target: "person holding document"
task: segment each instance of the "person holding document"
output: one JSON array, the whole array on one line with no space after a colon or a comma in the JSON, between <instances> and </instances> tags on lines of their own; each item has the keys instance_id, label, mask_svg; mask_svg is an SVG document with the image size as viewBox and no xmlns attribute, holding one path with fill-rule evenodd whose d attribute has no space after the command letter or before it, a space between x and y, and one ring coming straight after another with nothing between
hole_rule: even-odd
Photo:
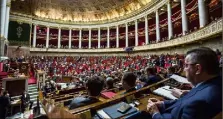
<instances>
[{"instance_id":1,"label":"person holding document","mask_svg":"<svg viewBox=\"0 0 223 119\"><path fill-rule=\"evenodd\" d=\"M194 49L187 52L185 62L184 70L186 74L187 79L194 87L186 94L180 98L176 100L160 101L156 99L148 99L147 111L153 119L210 119L212 118L222 111L222 81L219 75L219 64L218 60L217 55L214 51L208 48L204 47L199 47L201 48Z\"/></svg>"}]
</instances>

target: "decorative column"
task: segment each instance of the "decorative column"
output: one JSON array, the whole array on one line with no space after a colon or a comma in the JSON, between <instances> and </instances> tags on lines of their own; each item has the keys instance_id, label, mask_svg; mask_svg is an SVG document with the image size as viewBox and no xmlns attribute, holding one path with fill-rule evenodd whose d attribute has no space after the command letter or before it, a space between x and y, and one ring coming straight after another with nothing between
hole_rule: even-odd
<instances>
[{"instance_id":1,"label":"decorative column","mask_svg":"<svg viewBox=\"0 0 223 119\"><path fill-rule=\"evenodd\" d=\"M107 48L110 48L110 38L109 40L110 36L110 30L108 26L107 28Z\"/></svg>"},{"instance_id":2,"label":"decorative column","mask_svg":"<svg viewBox=\"0 0 223 119\"><path fill-rule=\"evenodd\" d=\"M91 29L89 29L89 50L91 47Z\"/></svg>"},{"instance_id":3,"label":"decorative column","mask_svg":"<svg viewBox=\"0 0 223 119\"><path fill-rule=\"evenodd\" d=\"M11 0L7 0L6 9L5 22L5 28L4 35L6 39L7 41L8 39L8 34L9 20L10 10L11 4Z\"/></svg>"},{"instance_id":4,"label":"decorative column","mask_svg":"<svg viewBox=\"0 0 223 119\"><path fill-rule=\"evenodd\" d=\"M145 43L147 46L148 42L148 19L146 15L145 17Z\"/></svg>"},{"instance_id":5,"label":"decorative column","mask_svg":"<svg viewBox=\"0 0 223 119\"><path fill-rule=\"evenodd\" d=\"M49 46L49 27L47 25L47 31L46 44L46 48L50 47Z\"/></svg>"},{"instance_id":6,"label":"decorative column","mask_svg":"<svg viewBox=\"0 0 223 119\"><path fill-rule=\"evenodd\" d=\"M80 28L79 33L79 49L83 48L81 47L82 43L81 45L82 34L82 30Z\"/></svg>"},{"instance_id":7,"label":"decorative column","mask_svg":"<svg viewBox=\"0 0 223 119\"><path fill-rule=\"evenodd\" d=\"M36 45L36 25L34 23L33 36L33 46L35 49Z\"/></svg>"},{"instance_id":8,"label":"decorative column","mask_svg":"<svg viewBox=\"0 0 223 119\"><path fill-rule=\"evenodd\" d=\"M5 22L6 14L5 16L6 10L6 0L1 0L1 15L0 19L1 17L1 22L0 26L1 26L0 33L0 37L1 39L4 35Z\"/></svg>"},{"instance_id":9,"label":"decorative column","mask_svg":"<svg viewBox=\"0 0 223 119\"><path fill-rule=\"evenodd\" d=\"M116 26L116 48L119 48L119 26Z\"/></svg>"},{"instance_id":10,"label":"decorative column","mask_svg":"<svg viewBox=\"0 0 223 119\"><path fill-rule=\"evenodd\" d=\"M170 40L173 36L173 29L172 26L173 28L172 22L172 18L171 20L172 16L171 18L172 14L171 4L169 1L167 4L168 20L168 39Z\"/></svg>"},{"instance_id":11,"label":"decorative column","mask_svg":"<svg viewBox=\"0 0 223 119\"><path fill-rule=\"evenodd\" d=\"M126 43L125 47L128 47L128 23L125 24L126 30Z\"/></svg>"},{"instance_id":12,"label":"decorative column","mask_svg":"<svg viewBox=\"0 0 223 119\"><path fill-rule=\"evenodd\" d=\"M71 38L72 34L72 29L69 29L69 49L71 49L71 40L72 36Z\"/></svg>"},{"instance_id":13,"label":"decorative column","mask_svg":"<svg viewBox=\"0 0 223 119\"><path fill-rule=\"evenodd\" d=\"M138 23L136 19L135 22L135 46L138 46Z\"/></svg>"},{"instance_id":14,"label":"decorative column","mask_svg":"<svg viewBox=\"0 0 223 119\"><path fill-rule=\"evenodd\" d=\"M98 48L100 48L101 35L101 31L99 27L98 29Z\"/></svg>"},{"instance_id":15,"label":"decorative column","mask_svg":"<svg viewBox=\"0 0 223 119\"><path fill-rule=\"evenodd\" d=\"M186 13L186 0L181 0L181 7L182 21L182 31L183 35L187 34L185 33L188 32L188 21Z\"/></svg>"},{"instance_id":16,"label":"decorative column","mask_svg":"<svg viewBox=\"0 0 223 119\"><path fill-rule=\"evenodd\" d=\"M208 22L207 14L206 3L205 5L205 0L198 0L198 4L199 16L199 20L200 28L204 27Z\"/></svg>"},{"instance_id":17,"label":"decorative column","mask_svg":"<svg viewBox=\"0 0 223 119\"><path fill-rule=\"evenodd\" d=\"M58 31L58 48L61 48L61 28L59 28Z\"/></svg>"},{"instance_id":18,"label":"decorative column","mask_svg":"<svg viewBox=\"0 0 223 119\"><path fill-rule=\"evenodd\" d=\"M157 9L156 11L156 42L159 42L160 40L160 33L159 20L159 14Z\"/></svg>"}]
</instances>

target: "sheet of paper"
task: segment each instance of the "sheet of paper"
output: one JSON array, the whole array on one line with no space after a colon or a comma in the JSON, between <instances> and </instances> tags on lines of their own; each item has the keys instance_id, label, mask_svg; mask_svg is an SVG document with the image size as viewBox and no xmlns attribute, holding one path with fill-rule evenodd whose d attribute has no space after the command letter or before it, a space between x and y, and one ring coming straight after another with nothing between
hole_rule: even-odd
<instances>
[{"instance_id":1,"label":"sheet of paper","mask_svg":"<svg viewBox=\"0 0 223 119\"><path fill-rule=\"evenodd\" d=\"M190 84L190 82L185 78L181 76L173 74L170 78L174 79L179 82L182 83Z\"/></svg>"},{"instance_id":2,"label":"sheet of paper","mask_svg":"<svg viewBox=\"0 0 223 119\"><path fill-rule=\"evenodd\" d=\"M171 88L170 90L168 86L164 86L162 87L161 87L153 91L154 93L165 97L171 99L176 100L174 99L179 99L171 94Z\"/></svg>"},{"instance_id":3,"label":"sheet of paper","mask_svg":"<svg viewBox=\"0 0 223 119\"><path fill-rule=\"evenodd\" d=\"M97 113L102 117L106 119L112 119L102 110L97 111Z\"/></svg>"}]
</instances>

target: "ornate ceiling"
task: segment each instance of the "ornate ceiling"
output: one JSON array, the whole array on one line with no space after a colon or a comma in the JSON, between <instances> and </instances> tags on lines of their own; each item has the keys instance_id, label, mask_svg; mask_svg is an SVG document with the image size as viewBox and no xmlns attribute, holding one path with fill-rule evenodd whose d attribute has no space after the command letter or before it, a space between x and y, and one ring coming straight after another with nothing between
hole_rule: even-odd
<instances>
[{"instance_id":1,"label":"ornate ceiling","mask_svg":"<svg viewBox=\"0 0 223 119\"><path fill-rule=\"evenodd\" d=\"M158 0L12 0L11 5L11 12L15 14L20 13L18 14L28 15L35 18L39 18L44 19L57 21L57 20L61 21L74 22L80 23L95 22L107 22L116 19L124 18L126 16L130 16L139 10L143 8L145 8L145 6L150 5L156 1Z\"/></svg>"}]
</instances>

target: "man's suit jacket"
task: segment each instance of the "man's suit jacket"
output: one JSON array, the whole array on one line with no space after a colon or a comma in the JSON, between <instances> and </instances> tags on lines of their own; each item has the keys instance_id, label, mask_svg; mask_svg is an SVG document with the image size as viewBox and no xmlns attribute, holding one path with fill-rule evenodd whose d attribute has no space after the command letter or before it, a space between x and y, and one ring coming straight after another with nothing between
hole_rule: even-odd
<instances>
[{"instance_id":1,"label":"man's suit jacket","mask_svg":"<svg viewBox=\"0 0 223 119\"><path fill-rule=\"evenodd\" d=\"M84 96L80 96L82 97L77 97L72 100L68 107L70 110L83 106L91 104L100 101L97 99L92 97Z\"/></svg>"},{"instance_id":2,"label":"man's suit jacket","mask_svg":"<svg viewBox=\"0 0 223 119\"><path fill-rule=\"evenodd\" d=\"M150 77L149 75L145 81L146 84L143 86L147 86L158 82L162 79L156 75L150 75Z\"/></svg>"},{"instance_id":3,"label":"man's suit jacket","mask_svg":"<svg viewBox=\"0 0 223 119\"><path fill-rule=\"evenodd\" d=\"M164 101L164 105L159 109L160 113L155 114L152 119L210 119L212 118L220 112L222 111L222 82L221 77L216 77L212 79L202 83L197 87L193 88L190 92L181 98L177 100L168 101Z\"/></svg>"},{"instance_id":4,"label":"man's suit jacket","mask_svg":"<svg viewBox=\"0 0 223 119\"><path fill-rule=\"evenodd\" d=\"M6 115L6 111L9 105L10 105L10 101L9 97L5 96L0 96L0 118L3 119L4 119Z\"/></svg>"},{"instance_id":5,"label":"man's suit jacket","mask_svg":"<svg viewBox=\"0 0 223 119\"><path fill-rule=\"evenodd\" d=\"M25 97L24 93L21 97L21 101L24 106L27 102L31 101L30 100L30 95L27 93Z\"/></svg>"}]
</instances>

